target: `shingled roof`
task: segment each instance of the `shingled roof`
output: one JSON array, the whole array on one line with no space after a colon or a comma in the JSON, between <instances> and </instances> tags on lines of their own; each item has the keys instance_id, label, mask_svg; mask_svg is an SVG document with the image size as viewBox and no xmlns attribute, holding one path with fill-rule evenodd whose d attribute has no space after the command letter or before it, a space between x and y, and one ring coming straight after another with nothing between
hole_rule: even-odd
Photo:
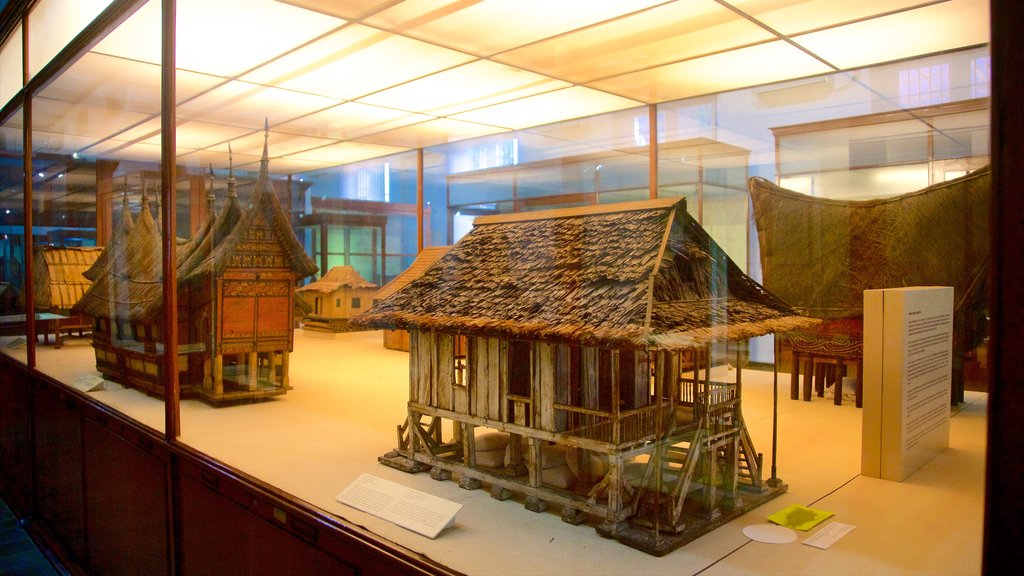
<instances>
[{"instance_id":1,"label":"shingled roof","mask_svg":"<svg viewBox=\"0 0 1024 576\"><path fill-rule=\"evenodd\" d=\"M962 177L899 196L863 201L848 201L818 198L788 190L760 178L750 178L749 186L759 238L765 286L805 315L822 319L853 318L863 316L863 290L924 285L954 286L958 309L968 303L973 307L984 305L984 282L989 259L987 231L991 173L987 166Z\"/></svg>"},{"instance_id":2,"label":"shingled roof","mask_svg":"<svg viewBox=\"0 0 1024 576\"><path fill-rule=\"evenodd\" d=\"M720 340L739 339L810 326L818 322L801 316L744 274L685 210L685 201L671 199L477 218L474 228L421 276L377 304L354 321L372 327L432 330L518 338L560 340L584 344L679 350Z\"/></svg>"},{"instance_id":3,"label":"shingled roof","mask_svg":"<svg viewBox=\"0 0 1024 576\"><path fill-rule=\"evenodd\" d=\"M414 260L411 265L382 287L373 297L376 300L382 300L401 289L414 280L422 276L425 271L446 253L452 247L448 246L438 246L434 247L426 247L421 250Z\"/></svg>"}]
</instances>

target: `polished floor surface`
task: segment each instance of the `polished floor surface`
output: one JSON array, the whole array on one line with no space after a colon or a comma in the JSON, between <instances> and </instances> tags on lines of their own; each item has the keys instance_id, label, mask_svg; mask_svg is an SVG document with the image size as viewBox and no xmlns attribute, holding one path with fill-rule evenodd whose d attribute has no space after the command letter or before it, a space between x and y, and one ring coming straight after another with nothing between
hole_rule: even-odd
<instances>
[{"instance_id":1,"label":"polished floor surface","mask_svg":"<svg viewBox=\"0 0 1024 576\"><path fill-rule=\"evenodd\" d=\"M18 524L17 520L6 503L0 500L0 575L7 576L56 576L58 573L43 554Z\"/></svg>"},{"instance_id":2,"label":"polished floor surface","mask_svg":"<svg viewBox=\"0 0 1024 576\"><path fill-rule=\"evenodd\" d=\"M266 403L214 409L197 401L182 402L182 441L318 507L467 574L691 575L972 575L981 573L987 393L968 391L965 402L954 407L948 448L901 483L861 476L861 411L850 400L836 407L830 399L814 397L810 402L788 399L788 374L780 374L778 420L778 476L789 485L786 493L665 556L656 558L602 537L589 525L574 526L561 521L557 506L542 514L526 510L521 499L493 500L487 490L464 490L454 481L436 482L426 474L408 475L378 464L377 457L396 446L396 426L404 417L408 391L408 353L382 349L380 332L328 335L297 330L291 362L291 392ZM455 525L432 540L337 502L336 495L365 472L462 504ZM833 512L834 516L787 544L764 544L745 537L743 527L767 523L767 517L793 503ZM772 373L744 370L743 415L758 452L771 463ZM74 340L60 350L39 347L38 367L67 382L94 370L91 346ZM89 394L157 429L162 428L163 408L161 401L110 383ZM802 544L832 521L853 525L854 529L826 551Z\"/></svg>"}]
</instances>

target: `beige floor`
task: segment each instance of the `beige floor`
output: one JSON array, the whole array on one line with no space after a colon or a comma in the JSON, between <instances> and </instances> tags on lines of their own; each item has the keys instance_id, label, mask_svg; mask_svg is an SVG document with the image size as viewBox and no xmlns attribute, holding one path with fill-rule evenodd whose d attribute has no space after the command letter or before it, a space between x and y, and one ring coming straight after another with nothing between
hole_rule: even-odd
<instances>
[{"instance_id":1,"label":"beige floor","mask_svg":"<svg viewBox=\"0 0 1024 576\"><path fill-rule=\"evenodd\" d=\"M396 426L403 418L408 376L407 354L383 349L379 332L332 335L298 330L292 362L292 392L267 403L215 409L193 400L182 404L182 440L239 469L274 484L301 499L468 574L678 574L807 574L980 574L987 394L968 392L966 402L954 409L949 448L902 483L860 476L861 412L849 402L837 407L830 400L796 401L788 400L788 375L780 375L778 474L789 486L789 492L660 559L600 537L589 525L574 526L561 522L556 509L540 514L527 511L517 499L502 502L490 498L487 490L465 491L454 482L435 482L427 474L407 475L375 463L377 456L396 446ZM463 504L455 526L431 540L338 503L336 495L364 471ZM793 503L836 512L834 517L789 544L775 545L753 542L742 534L743 526L765 523L767 515ZM758 451L771 462L771 373L744 371L744 415ZM90 347L85 340L70 340L65 348L38 347L38 368L68 382L85 374L94 374ZM160 430L164 410L160 401L109 383L91 395ZM832 520L857 527L827 551L799 543Z\"/></svg>"}]
</instances>

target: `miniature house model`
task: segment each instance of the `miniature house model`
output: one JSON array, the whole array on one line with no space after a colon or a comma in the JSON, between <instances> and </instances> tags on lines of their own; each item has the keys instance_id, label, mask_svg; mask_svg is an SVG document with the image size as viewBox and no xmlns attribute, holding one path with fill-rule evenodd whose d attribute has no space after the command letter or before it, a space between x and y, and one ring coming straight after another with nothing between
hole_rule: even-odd
<instances>
[{"instance_id":1,"label":"miniature house model","mask_svg":"<svg viewBox=\"0 0 1024 576\"><path fill-rule=\"evenodd\" d=\"M791 397L798 397L798 374L802 368L805 375L803 386L804 399L809 399L813 377L819 396L825 384L821 366L863 362L863 290L912 286L953 286L955 291L953 388L953 403L963 399L962 358L983 340L986 297L985 281L989 266L988 207L991 188L991 170L986 167L966 175L907 194L879 199L854 201L812 197L780 187L761 178L750 178L749 186L760 245L765 287L805 315L823 320L813 329L790 332L786 338L793 355Z\"/></svg>"},{"instance_id":2,"label":"miniature house model","mask_svg":"<svg viewBox=\"0 0 1024 576\"><path fill-rule=\"evenodd\" d=\"M91 321L82 315L72 312L72 308L82 297L91 285L91 281L84 276L100 255L102 248L94 247L36 247L33 253L34 265L34 306L37 312L48 312L59 317L49 322L54 332L56 348L61 346L61 331L78 331L80 335L91 328Z\"/></svg>"},{"instance_id":3,"label":"miniature house model","mask_svg":"<svg viewBox=\"0 0 1024 576\"><path fill-rule=\"evenodd\" d=\"M259 174L248 208L241 207L235 194L233 173L229 178L227 203L218 215L213 212L213 197L208 197L210 218L190 240L178 242L177 257L179 378L182 396L198 396L212 403L264 398L285 393L289 389L288 363L293 344L293 314L296 282L318 271L294 235L270 183L266 142ZM121 228L114 233L111 243L91 272L96 281L75 308L94 317L93 342L98 370L109 378L153 394L162 394L162 283L160 234L144 192L140 212L133 220L125 208Z\"/></svg>"},{"instance_id":4,"label":"miniature house model","mask_svg":"<svg viewBox=\"0 0 1024 576\"><path fill-rule=\"evenodd\" d=\"M423 275L423 273L449 250L451 246L437 246L433 247L426 247L421 250L409 267L375 293L373 297L373 303L383 300ZM409 351L409 333L405 330L384 329L383 334L383 344L385 348L394 350Z\"/></svg>"},{"instance_id":5,"label":"miniature house model","mask_svg":"<svg viewBox=\"0 0 1024 576\"><path fill-rule=\"evenodd\" d=\"M353 266L334 266L321 278L297 289L297 294L306 303L306 308L310 310L303 319L303 327L310 329L337 332L347 331L353 329L348 319L369 309L372 303L372 298L378 289L377 285L364 279Z\"/></svg>"},{"instance_id":6,"label":"miniature house model","mask_svg":"<svg viewBox=\"0 0 1024 576\"><path fill-rule=\"evenodd\" d=\"M472 230L419 278L377 304L357 321L376 327L410 330L410 395L407 420L399 426L399 447L381 458L382 463L412 472L429 469L436 479L458 474L461 486L473 489L487 482L495 499L523 495L530 510L541 511L551 503L561 507L563 520L576 524L596 516L599 532L650 553L662 555L785 490L781 481L763 482L761 459L745 426L741 409L741 383L711 380L710 345L813 325L744 274L685 210L685 200L671 199L477 218Z\"/></svg>"}]
</instances>

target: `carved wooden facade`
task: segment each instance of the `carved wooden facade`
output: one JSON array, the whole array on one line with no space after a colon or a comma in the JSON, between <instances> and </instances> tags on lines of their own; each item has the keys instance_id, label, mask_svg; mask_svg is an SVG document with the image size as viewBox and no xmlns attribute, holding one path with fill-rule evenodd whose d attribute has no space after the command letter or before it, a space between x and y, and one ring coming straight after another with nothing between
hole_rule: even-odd
<instances>
[{"instance_id":1,"label":"carved wooden facade","mask_svg":"<svg viewBox=\"0 0 1024 576\"><path fill-rule=\"evenodd\" d=\"M264 398L283 394L290 388L288 377L289 354L293 347L295 287L298 280L314 273L317 269L298 242L270 184L266 145L259 175L248 209L242 210L235 195L233 173L228 179L228 197L222 211L215 215L211 196L208 222L188 241L179 242L177 253L178 299L178 368L182 397L197 396L214 404ZM128 231L116 235L103 260L94 285L82 300L81 308L96 318L93 344L96 351L97 369L107 377L153 394L163 393L162 356L160 237L144 195L142 209Z\"/></svg>"}]
</instances>

